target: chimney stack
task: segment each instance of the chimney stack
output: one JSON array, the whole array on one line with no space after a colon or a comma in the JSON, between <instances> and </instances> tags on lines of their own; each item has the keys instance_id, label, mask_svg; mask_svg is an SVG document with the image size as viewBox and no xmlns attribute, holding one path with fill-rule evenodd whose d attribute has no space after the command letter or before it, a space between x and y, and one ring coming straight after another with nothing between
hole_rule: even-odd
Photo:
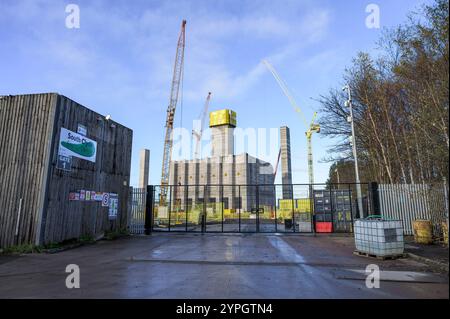
<instances>
[{"instance_id":1,"label":"chimney stack","mask_svg":"<svg viewBox=\"0 0 450 319\"><path fill-rule=\"evenodd\" d=\"M292 185L292 179L291 160L290 137L290 129L286 126L280 127L280 136L281 158L281 162L282 184L282 189L283 199L292 199L293 197L291 185Z\"/></svg>"}]
</instances>

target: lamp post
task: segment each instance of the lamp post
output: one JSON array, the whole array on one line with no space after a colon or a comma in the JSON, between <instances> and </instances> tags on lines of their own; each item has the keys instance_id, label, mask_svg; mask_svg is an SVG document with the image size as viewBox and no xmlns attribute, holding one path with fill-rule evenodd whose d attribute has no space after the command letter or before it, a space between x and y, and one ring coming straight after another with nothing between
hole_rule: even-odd
<instances>
[{"instance_id":1,"label":"lamp post","mask_svg":"<svg viewBox=\"0 0 450 319\"><path fill-rule=\"evenodd\" d=\"M363 209L361 189L360 181L359 176L358 162L356 144L354 124L353 116L352 103L351 92L350 87L348 84L343 87L343 91L347 90L348 94L348 99L345 104L345 105L349 107L350 117L349 115L348 121L349 121L351 125L352 136L351 138L352 140L351 145L352 143L352 148L355 165L355 172L356 186L357 196L358 210L360 214L360 216L363 216Z\"/></svg>"}]
</instances>

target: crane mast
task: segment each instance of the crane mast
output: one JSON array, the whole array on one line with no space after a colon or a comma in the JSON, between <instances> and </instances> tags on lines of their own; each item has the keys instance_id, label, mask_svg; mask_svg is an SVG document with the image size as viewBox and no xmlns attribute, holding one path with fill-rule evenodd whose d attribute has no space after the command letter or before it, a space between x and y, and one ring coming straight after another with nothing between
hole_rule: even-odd
<instances>
[{"instance_id":1,"label":"crane mast","mask_svg":"<svg viewBox=\"0 0 450 319\"><path fill-rule=\"evenodd\" d=\"M172 152L173 140L173 127L176 108L178 100L180 84L182 80L184 61L185 37L185 30L186 20L183 20L182 23L176 51L174 68L170 94L169 105L167 109L165 129L165 133L163 157L161 179L161 184L160 205L166 202L167 190L169 182L169 171Z\"/></svg>"},{"instance_id":2,"label":"crane mast","mask_svg":"<svg viewBox=\"0 0 450 319\"><path fill-rule=\"evenodd\" d=\"M311 185L314 184L313 160L312 145L312 133L315 132L319 133L320 131L320 127L319 125L314 123L317 114L315 111L311 122L308 129L305 133L305 134L307 138L308 158L308 168L309 182Z\"/></svg>"},{"instance_id":3,"label":"crane mast","mask_svg":"<svg viewBox=\"0 0 450 319\"><path fill-rule=\"evenodd\" d=\"M192 133L196 139L196 143L195 152L194 158L199 158L199 152L201 140L205 124L206 115L207 115L211 96L211 92L208 92L208 93L201 117L201 124L199 132L193 130Z\"/></svg>"}]
</instances>

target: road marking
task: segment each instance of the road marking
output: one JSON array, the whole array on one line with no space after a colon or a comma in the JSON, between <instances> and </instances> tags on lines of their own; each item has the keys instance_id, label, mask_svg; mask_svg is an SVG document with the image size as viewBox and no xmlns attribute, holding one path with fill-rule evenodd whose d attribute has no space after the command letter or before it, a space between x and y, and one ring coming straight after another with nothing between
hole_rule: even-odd
<instances>
[{"instance_id":1,"label":"road marking","mask_svg":"<svg viewBox=\"0 0 450 319\"><path fill-rule=\"evenodd\" d=\"M294 263L303 264L305 263L305 259L294 249L281 238L280 237L276 237L270 236L269 238L268 236L269 242L274 248L278 250L281 256L286 260Z\"/></svg>"},{"instance_id":2,"label":"road marking","mask_svg":"<svg viewBox=\"0 0 450 319\"><path fill-rule=\"evenodd\" d=\"M449 279L439 275L428 273L409 271L388 271L380 271L380 281L403 282L430 283L447 283ZM358 269L343 269L336 272L335 275L337 279L364 280L367 275L364 270Z\"/></svg>"}]
</instances>

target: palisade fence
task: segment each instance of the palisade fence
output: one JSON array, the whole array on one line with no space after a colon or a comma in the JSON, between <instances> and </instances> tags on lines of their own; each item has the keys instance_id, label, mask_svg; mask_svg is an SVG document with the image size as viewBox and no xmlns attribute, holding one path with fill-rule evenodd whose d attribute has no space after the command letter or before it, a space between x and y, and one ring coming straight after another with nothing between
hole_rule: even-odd
<instances>
[{"instance_id":1,"label":"palisade fence","mask_svg":"<svg viewBox=\"0 0 450 319\"><path fill-rule=\"evenodd\" d=\"M448 186L444 183L436 184L378 184L378 190L380 209L380 214L388 218L403 220L404 235L413 235L413 228L412 224L414 220L431 220L433 227L433 235L440 238L442 229L442 222L446 222L448 218Z\"/></svg>"},{"instance_id":2,"label":"palisade fence","mask_svg":"<svg viewBox=\"0 0 450 319\"><path fill-rule=\"evenodd\" d=\"M147 190L144 188L130 188L130 202L131 204L128 210L132 213L128 214L129 220L128 224L130 233L135 234L145 234L145 218L146 198Z\"/></svg>"}]
</instances>

